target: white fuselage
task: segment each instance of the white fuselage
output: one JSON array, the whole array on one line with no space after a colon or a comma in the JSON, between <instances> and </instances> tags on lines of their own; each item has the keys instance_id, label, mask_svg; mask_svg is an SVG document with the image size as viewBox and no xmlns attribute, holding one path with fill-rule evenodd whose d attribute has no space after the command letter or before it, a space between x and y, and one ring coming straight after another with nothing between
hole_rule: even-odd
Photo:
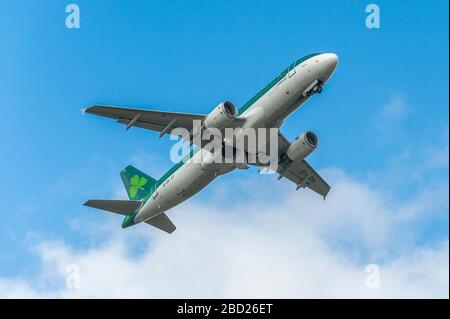
<instances>
[{"instance_id":1,"label":"white fuselage","mask_svg":"<svg viewBox=\"0 0 450 319\"><path fill-rule=\"evenodd\" d=\"M274 127L279 128L287 117L308 99L304 93L314 81L318 80L323 84L329 79L338 62L337 55L330 53L316 55L289 69L286 75L282 78L239 116L245 119L243 128L269 128ZM138 223L164 212L182 202L198 192L220 175L234 169L234 165L223 165L220 170L206 169L202 166L200 157L205 158L212 155L206 150L202 148L197 152L181 166L160 185L139 211L135 218L135 222Z\"/></svg>"}]
</instances>

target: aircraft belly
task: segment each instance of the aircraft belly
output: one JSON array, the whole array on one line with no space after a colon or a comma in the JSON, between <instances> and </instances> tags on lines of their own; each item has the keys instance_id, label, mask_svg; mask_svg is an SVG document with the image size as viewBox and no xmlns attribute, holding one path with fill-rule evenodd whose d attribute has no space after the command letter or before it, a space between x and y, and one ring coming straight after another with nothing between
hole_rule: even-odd
<instances>
[{"instance_id":1,"label":"aircraft belly","mask_svg":"<svg viewBox=\"0 0 450 319\"><path fill-rule=\"evenodd\" d=\"M156 191L152 194L152 196L144 205L141 209L136 217L138 223L139 222L140 222L157 215L163 212L167 209L167 205L168 205L164 197L160 196L160 192Z\"/></svg>"},{"instance_id":2,"label":"aircraft belly","mask_svg":"<svg viewBox=\"0 0 450 319\"><path fill-rule=\"evenodd\" d=\"M214 172L210 171L203 171L201 168L200 163L191 162L182 167L171 176L157 189L149 200L145 204L139 213L138 218L139 222L162 213L186 200L209 184L216 176Z\"/></svg>"},{"instance_id":3,"label":"aircraft belly","mask_svg":"<svg viewBox=\"0 0 450 319\"><path fill-rule=\"evenodd\" d=\"M278 126L277 124L282 122L305 101L302 94L307 87L314 80L314 75L307 71L307 69L299 69L292 77L285 80L279 84L277 90L267 96L262 102L266 115L267 125L270 127Z\"/></svg>"},{"instance_id":4,"label":"aircraft belly","mask_svg":"<svg viewBox=\"0 0 450 319\"><path fill-rule=\"evenodd\" d=\"M215 171L207 171L203 170L200 163L195 162L191 164L180 172L179 176L176 177L177 181L176 183L177 197L180 202L190 197L202 189L212 181L216 176Z\"/></svg>"}]
</instances>

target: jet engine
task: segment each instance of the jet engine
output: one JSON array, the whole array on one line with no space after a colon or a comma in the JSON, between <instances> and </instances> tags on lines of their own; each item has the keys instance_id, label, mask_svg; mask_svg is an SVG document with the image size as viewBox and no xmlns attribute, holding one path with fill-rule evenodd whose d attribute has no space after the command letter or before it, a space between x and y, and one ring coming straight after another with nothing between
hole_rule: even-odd
<instances>
[{"instance_id":1,"label":"jet engine","mask_svg":"<svg viewBox=\"0 0 450 319\"><path fill-rule=\"evenodd\" d=\"M286 152L288 158L294 162L305 158L313 152L317 147L319 143L318 137L312 131L307 131L298 137L293 141L289 147Z\"/></svg>"},{"instance_id":2,"label":"jet engine","mask_svg":"<svg viewBox=\"0 0 450 319\"><path fill-rule=\"evenodd\" d=\"M234 104L228 101L225 101L220 104L211 111L206 117L204 121L205 128L214 128L221 129L225 128L236 118L237 114L237 109Z\"/></svg>"}]
</instances>

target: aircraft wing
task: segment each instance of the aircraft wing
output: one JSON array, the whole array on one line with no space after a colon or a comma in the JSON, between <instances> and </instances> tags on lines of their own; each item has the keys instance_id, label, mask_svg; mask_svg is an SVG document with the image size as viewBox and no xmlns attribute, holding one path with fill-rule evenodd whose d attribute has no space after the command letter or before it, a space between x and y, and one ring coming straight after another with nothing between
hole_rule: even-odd
<instances>
[{"instance_id":1,"label":"aircraft wing","mask_svg":"<svg viewBox=\"0 0 450 319\"><path fill-rule=\"evenodd\" d=\"M319 194L325 199L330 189L330 187L322 177L304 160L299 160L301 161L294 162L287 166L280 165L277 171L280 175L280 177L284 177L288 179L297 185L297 189L306 187Z\"/></svg>"},{"instance_id":2,"label":"aircraft wing","mask_svg":"<svg viewBox=\"0 0 450 319\"><path fill-rule=\"evenodd\" d=\"M133 126L160 132L160 136L166 133L171 133L171 129L180 127L185 129L191 131L193 127L193 120L202 120L207 116L202 114L195 114L159 111L140 109L136 109L99 105L94 105L82 111L86 113L107 117L114 119L119 123L125 124L127 129Z\"/></svg>"},{"instance_id":3,"label":"aircraft wing","mask_svg":"<svg viewBox=\"0 0 450 319\"><path fill-rule=\"evenodd\" d=\"M285 165L279 163L277 169L277 173L279 173L279 179L284 177L291 181L297 185L297 189L306 187L326 198L327 195L330 189L330 187L324 179L310 166L306 160L302 160ZM279 132L278 137L278 157L282 154L287 150L291 143ZM263 166L259 164L255 164L258 166Z\"/></svg>"},{"instance_id":4,"label":"aircraft wing","mask_svg":"<svg viewBox=\"0 0 450 319\"><path fill-rule=\"evenodd\" d=\"M280 175L279 178L284 177L288 179L297 185L297 189L306 187L319 194L325 199L330 189L330 187L324 179L310 166L306 160L301 160L285 166L279 164L277 171ZM290 145L289 141L285 138L281 132L279 132L278 144L279 150L279 154L285 152Z\"/></svg>"}]
</instances>

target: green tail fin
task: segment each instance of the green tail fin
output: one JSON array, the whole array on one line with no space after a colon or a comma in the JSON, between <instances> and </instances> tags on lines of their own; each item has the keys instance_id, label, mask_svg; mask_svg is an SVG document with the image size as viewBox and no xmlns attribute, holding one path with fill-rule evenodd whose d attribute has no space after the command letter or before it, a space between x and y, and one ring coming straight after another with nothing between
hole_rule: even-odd
<instances>
[{"instance_id":1,"label":"green tail fin","mask_svg":"<svg viewBox=\"0 0 450 319\"><path fill-rule=\"evenodd\" d=\"M123 183L127 191L129 198L133 200L141 200L148 196L151 193L154 186L158 181L142 172L130 165L129 165L120 173Z\"/></svg>"}]
</instances>

